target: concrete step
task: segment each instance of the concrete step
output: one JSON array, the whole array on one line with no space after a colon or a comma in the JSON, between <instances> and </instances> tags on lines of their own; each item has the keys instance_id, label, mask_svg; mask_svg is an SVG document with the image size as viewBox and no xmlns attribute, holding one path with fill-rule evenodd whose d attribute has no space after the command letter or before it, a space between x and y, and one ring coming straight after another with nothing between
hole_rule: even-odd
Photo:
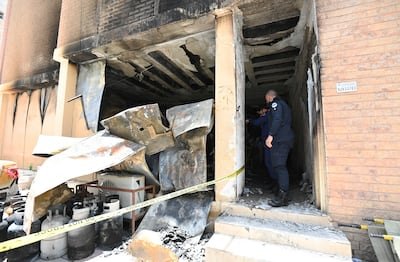
<instances>
[{"instance_id":1,"label":"concrete step","mask_svg":"<svg viewBox=\"0 0 400 262\"><path fill-rule=\"evenodd\" d=\"M265 242L220 234L214 234L205 247L205 261L210 262L218 262L222 261L237 262L254 262L262 261L269 262L296 261L319 262L352 262L351 258L334 255L330 255L322 253L304 250L286 246L267 243Z\"/></svg>"},{"instance_id":2,"label":"concrete step","mask_svg":"<svg viewBox=\"0 0 400 262\"><path fill-rule=\"evenodd\" d=\"M290 222L273 219L264 219L224 215L217 218L215 222L215 233L217 233L245 238L267 242L273 244L285 245L317 252L336 255L351 258L351 247L350 243L343 232L330 228L321 226Z\"/></svg>"},{"instance_id":3,"label":"concrete step","mask_svg":"<svg viewBox=\"0 0 400 262\"><path fill-rule=\"evenodd\" d=\"M319 210L315 208L298 206L294 204L290 205L287 207L276 208L272 208L267 205L257 206L253 207L238 203L222 202L214 202L212 206L211 212L211 216L217 217L220 214L228 214L236 216L249 217L249 218L274 219L291 222L331 227L330 217L323 213Z\"/></svg>"}]
</instances>

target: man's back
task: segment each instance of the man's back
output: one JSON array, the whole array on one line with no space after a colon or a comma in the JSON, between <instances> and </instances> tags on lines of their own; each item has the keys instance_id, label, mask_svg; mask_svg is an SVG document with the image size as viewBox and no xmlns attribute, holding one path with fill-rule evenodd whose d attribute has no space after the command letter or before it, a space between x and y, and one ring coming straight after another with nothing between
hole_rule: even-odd
<instances>
[{"instance_id":1,"label":"man's back","mask_svg":"<svg viewBox=\"0 0 400 262\"><path fill-rule=\"evenodd\" d=\"M271 110L269 115L269 119L268 123L270 128L270 135L272 135L274 139L272 140L275 142L286 142L293 141L294 135L291 126L292 119L291 112L290 108L285 101L277 97L271 102Z\"/></svg>"}]
</instances>

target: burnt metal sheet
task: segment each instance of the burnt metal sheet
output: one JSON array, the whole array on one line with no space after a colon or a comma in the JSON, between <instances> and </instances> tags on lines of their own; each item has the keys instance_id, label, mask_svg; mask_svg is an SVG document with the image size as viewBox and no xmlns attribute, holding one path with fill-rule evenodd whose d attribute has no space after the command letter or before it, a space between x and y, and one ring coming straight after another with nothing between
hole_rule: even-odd
<instances>
[{"instance_id":1,"label":"burnt metal sheet","mask_svg":"<svg viewBox=\"0 0 400 262\"><path fill-rule=\"evenodd\" d=\"M171 108L166 111L166 115L171 127L174 137L178 137L184 133L198 128L207 127L204 131L208 131L204 134L206 135L210 131L213 125L213 109L214 99L210 99L199 102L177 106Z\"/></svg>"},{"instance_id":2,"label":"burnt metal sheet","mask_svg":"<svg viewBox=\"0 0 400 262\"><path fill-rule=\"evenodd\" d=\"M31 222L39 218L33 212L35 207L34 202L35 198L48 191L72 179L104 170L111 167L118 166L115 168L121 170L125 168L136 172L146 176L146 180L154 184L158 185L157 181L153 176L148 168L144 158L144 146L112 135L105 131L102 131L86 139L62 152L47 159L39 169L33 181L27 198L24 225L24 231L29 232Z\"/></svg>"},{"instance_id":3,"label":"burnt metal sheet","mask_svg":"<svg viewBox=\"0 0 400 262\"><path fill-rule=\"evenodd\" d=\"M160 231L169 227L176 227L188 233L192 237L202 234L207 224L207 221L213 199L213 192L198 192L193 194L189 194L155 204L150 207L139 226L136 232L143 230L147 230Z\"/></svg>"},{"instance_id":4,"label":"burnt metal sheet","mask_svg":"<svg viewBox=\"0 0 400 262\"><path fill-rule=\"evenodd\" d=\"M160 153L159 168L159 172L160 186L162 191L171 191L178 190L206 182L207 178L206 142L206 136L202 135L198 136L195 135L189 139L180 137L178 141L179 146L166 150ZM190 133L196 133L195 131Z\"/></svg>"},{"instance_id":5,"label":"burnt metal sheet","mask_svg":"<svg viewBox=\"0 0 400 262\"><path fill-rule=\"evenodd\" d=\"M40 135L34 148L32 154L36 156L40 156L47 157L54 155L63 151L67 149L73 145L83 140L84 138L65 137L63 136L54 136Z\"/></svg>"},{"instance_id":6,"label":"burnt metal sheet","mask_svg":"<svg viewBox=\"0 0 400 262\"><path fill-rule=\"evenodd\" d=\"M211 130L213 123L213 100L209 99L198 103L194 103L175 107L167 110L167 117L171 124L173 133L177 142L175 147L164 151L160 153L159 171L160 185L162 191L171 191L178 190L206 182L207 178L206 136Z\"/></svg>"},{"instance_id":7,"label":"burnt metal sheet","mask_svg":"<svg viewBox=\"0 0 400 262\"><path fill-rule=\"evenodd\" d=\"M146 155L152 155L158 153L166 149L174 146L175 144L171 131L161 123L161 113L158 104L149 104L128 109L117 114L109 118L102 120L101 123L110 133L142 145L146 145Z\"/></svg>"},{"instance_id":8,"label":"burnt metal sheet","mask_svg":"<svg viewBox=\"0 0 400 262\"><path fill-rule=\"evenodd\" d=\"M97 132L98 128L99 117L101 102L103 94L105 83L105 61L99 61L93 63L80 65L77 83L77 94L82 95L82 99L84 110L85 119L88 126L93 132Z\"/></svg>"}]
</instances>

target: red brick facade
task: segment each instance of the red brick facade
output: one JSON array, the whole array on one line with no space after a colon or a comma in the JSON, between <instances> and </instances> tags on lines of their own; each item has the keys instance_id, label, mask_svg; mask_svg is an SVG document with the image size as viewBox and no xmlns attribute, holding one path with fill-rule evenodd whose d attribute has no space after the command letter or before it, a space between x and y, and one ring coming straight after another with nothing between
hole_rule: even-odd
<instances>
[{"instance_id":1,"label":"red brick facade","mask_svg":"<svg viewBox=\"0 0 400 262\"><path fill-rule=\"evenodd\" d=\"M320 42L324 115L326 138L327 177L328 197L328 213L335 221L354 222L361 222L361 218L367 216L400 219L400 47L400 2L396 0L316 0ZM373 257L367 234L363 232L351 230L348 235L352 243L354 255L368 259ZM357 92L337 93L336 82L357 81Z\"/></svg>"}]
</instances>

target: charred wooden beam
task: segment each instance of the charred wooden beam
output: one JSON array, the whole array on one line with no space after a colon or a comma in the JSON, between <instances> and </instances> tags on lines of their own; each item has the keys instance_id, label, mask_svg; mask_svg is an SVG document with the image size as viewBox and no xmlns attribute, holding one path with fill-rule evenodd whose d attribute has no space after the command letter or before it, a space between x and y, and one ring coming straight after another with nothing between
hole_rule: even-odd
<instances>
[{"instance_id":1,"label":"charred wooden beam","mask_svg":"<svg viewBox=\"0 0 400 262\"><path fill-rule=\"evenodd\" d=\"M244 43L247 45L253 46L258 45L270 45L278 42L283 40L285 38L290 36L290 34L294 32L294 28L292 28L287 30L264 36L261 36L253 38L248 38L244 39Z\"/></svg>"},{"instance_id":2,"label":"charred wooden beam","mask_svg":"<svg viewBox=\"0 0 400 262\"><path fill-rule=\"evenodd\" d=\"M136 87L149 94L155 94L161 97L162 97L168 94L173 94L173 93L156 87L156 85L150 83L146 80L144 78L140 80L135 78L125 76L120 72L113 69L108 68L106 72L106 79L107 87L111 87L116 86L118 87L123 86L128 90L132 85Z\"/></svg>"},{"instance_id":3,"label":"charred wooden beam","mask_svg":"<svg viewBox=\"0 0 400 262\"><path fill-rule=\"evenodd\" d=\"M170 59L163 53L160 51L154 51L147 54L154 60L151 61L156 62L174 75L177 82L179 81L180 84L186 88L190 90L193 89L199 89L199 85L198 83L199 81L196 76L192 74L178 66ZM202 85L204 86L203 82Z\"/></svg>"},{"instance_id":4,"label":"charred wooden beam","mask_svg":"<svg viewBox=\"0 0 400 262\"><path fill-rule=\"evenodd\" d=\"M298 16L290 18L274 22L253 27L243 29L243 34L244 38L257 38L261 36L266 36L279 32L287 30L294 28L297 24L299 20L299 16Z\"/></svg>"},{"instance_id":5,"label":"charred wooden beam","mask_svg":"<svg viewBox=\"0 0 400 262\"><path fill-rule=\"evenodd\" d=\"M254 64L253 65L254 68L262 67L267 66L277 65L290 62L295 62L296 58L297 57L287 57L289 58L285 58L273 60L262 62Z\"/></svg>"},{"instance_id":6,"label":"charred wooden beam","mask_svg":"<svg viewBox=\"0 0 400 262\"><path fill-rule=\"evenodd\" d=\"M265 66L259 67L254 68L255 73L259 72L260 71L267 71L273 69L278 69L282 68L295 67L295 61L291 61L291 62L284 63L272 65Z\"/></svg>"},{"instance_id":7,"label":"charred wooden beam","mask_svg":"<svg viewBox=\"0 0 400 262\"><path fill-rule=\"evenodd\" d=\"M261 75L277 74L290 71L294 72L295 68L294 66L290 66L288 67L278 67L271 69L261 70L257 70L259 71L255 72L255 76L257 77Z\"/></svg>"},{"instance_id":8,"label":"charred wooden beam","mask_svg":"<svg viewBox=\"0 0 400 262\"><path fill-rule=\"evenodd\" d=\"M130 62L130 64L134 67L135 67L136 71L139 72L139 77L144 79L145 75L153 84L154 82L154 86L158 87L163 90L172 93L176 93L176 83L171 79L159 70L155 68L152 66L145 68L137 64Z\"/></svg>"},{"instance_id":9,"label":"charred wooden beam","mask_svg":"<svg viewBox=\"0 0 400 262\"><path fill-rule=\"evenodd\" d=\"M141 66L131 62L128 62L137 70L135 71L140 72L138 76L139 80L142 81L155 88L161 89L163 91L172 94L176 93L176 92L172 86L164 81L164 80L157 75L151 72L150 71L151 68L144 68Z\"/></svg>"},{"instance_id":10,"label":"charred wooden beam","mask_svg":"<svg viewBox=\"0 0 400 262\"><path fill-rule=\"evenodd\" d=\"M295 48L296 49L290 49L290 50L272 54L256 57L252 59L253 64L258 64L266 62L270 62L270 61L286 59L296 57L299 53L299 49Z\"/></svg>"},{"instance_id":11,"label":"charred wooden beam","mask_svg":"<svg viewBox=\"0 0 400 262\"><path fill-rule=\"evenodd\" d=\"M257 81L259 85L276 82L276 81L287 80L294 75L292 74L285 74L281 75L271 76L262 77L258 78Z\"/></svg>"},{"instance_id":12,"label":"charred wooden beam","mask_svg":"<svg viewBox=\"0 0 400 262\"><path fill-rule=\"evenodd\" d=\"M261 74L256 76L256 79L259 79L263 77L275 76L279 75L294 74L294 69L289 69L289 70L278 72L269 73Z\"/></svg>"},{"instance_id":13,"label":"charred wooden beam","mask_svg":"<svg viewBox=\"0 0 400 262\"><path fill-rule=\"evenodd\" d=\"M191 86L185 81L178 76L167 67L163 64L158 61L148 54L147 56L144 56L144 58L156 68L175 82L180 86L187 90L192 90ZM165 81L167 80L164 75L164 79Z\"/></svg>"}]
</instances>

